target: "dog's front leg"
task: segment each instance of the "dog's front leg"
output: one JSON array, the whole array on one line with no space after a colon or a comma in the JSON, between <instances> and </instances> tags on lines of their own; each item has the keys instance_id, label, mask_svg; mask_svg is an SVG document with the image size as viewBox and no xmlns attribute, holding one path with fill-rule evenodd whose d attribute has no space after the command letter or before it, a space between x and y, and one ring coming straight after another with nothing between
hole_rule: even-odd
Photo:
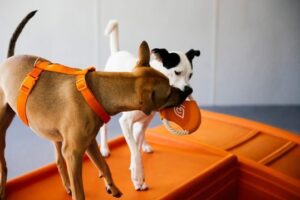
<instances>
[{"instance_id":1,"label":"dog's front leg","mask_svg":"<svg viewBox=\"0 0 300 200\"><path fill-rule=\"evenodd\" d=\"M100 144L101 152L102 156L107 157L109 157L110 153L109 146L108 148L107 135L107 124L103 124L103 125L100 129L100 135L101 141L100 139L101 145Z\"/></svg>"},{"instance_id":2,"label":"dog's front leg","mask_svg":"<svg viewBox=\"0 0 300 200\"><path fill-rule=\"evenodd\" d=\"M75 200L84 200L85 198L83 187L82 176L82 161L85 150L81 147L84 145L77 144L73 142L75 141L68 142L70 141L64 141L63 143L62 150L63 156L65 159L67 167L68 173L70 179L70 183L72 192L72 199Z\"/></svg>"},{"instance_id":3,"label":"dog's front leg","mask_svg":"<svg viewBox=\"0 0 300 200\"><path fill-rule=\"evenodd\" d=\"M143 117L135 123L134 128L134 136L139 149L139 151L142 147L142 150L146 153L152 153L153 151L152 147L146 142L145 137L145 132L153 118L155 114L155 112L153 112L148 116L142 113ZM141 111L137 111L135 112L139 112Z\"/></svg>"},{"instance_id":4,"label":"dog's front leg","mask_svg":"<svg viewBox=\"0 0 300 200\"><path fill-rule=\"evenodd\" d=\"M131 154L131 164L130 162L131 178L133 183L136 190L140 191L141 190L147 190L147 186L145 182L144 173L141 155L136 142L135 141L133 134L133 123L130 118L123 117L126 115L123 115L119 120L121 128L123 132L125 138L130 150Z\"/></svg>"},{"instance_id":5,"label":"dog's front leg","mask_svg":"<svg viewBox=\"0 0 300 200\"><path fill-rule=\"evenodd\" d=\"M66 167L66 164L61 151L62 147L62 142L54 142L55 149L56 155L56 164L62 180L64 186L68 195L71 195L71 191L69 178Z\"/></svg>"},{"instance_id":6,"label":"dog's front leg","mask_svg":"<svg viewBox=\"0 0 300 200\"><path fill-rule=\"evenodd\" d=\"M105 179L106 189L108 193L115 197L121 197L122 193L119 190L115 185L112 178L110 170L105 160L102 156L99 149L96 139L93 139L92 143L90 145L87 150L87 153L89 157L100 171L104 177Z\"/></svg>"}]
</instances>

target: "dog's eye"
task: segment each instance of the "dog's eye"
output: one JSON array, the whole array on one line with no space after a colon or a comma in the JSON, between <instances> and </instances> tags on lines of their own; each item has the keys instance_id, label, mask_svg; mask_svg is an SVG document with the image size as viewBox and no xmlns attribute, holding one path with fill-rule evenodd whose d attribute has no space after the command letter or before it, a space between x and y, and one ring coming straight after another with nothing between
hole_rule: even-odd
<instances>
[{"instance_id":1,"label":"dog's eye","mask_svg":"<svg viewBox=\"0 0 300 200\"><path fill-rule=\"evenodd\" d=\"M175 71L175 73L178 77L181 73L181 72Z\"/></svg>"},{"instance_id":2,"label":"dog's eye","mask_svg":"<svg viewBox=\"0 0 300 200\"><path fill-rule=\"evenodd\" d=\"M192 72L189 76L189 79L191 79L193 75Z\"/></svg>"}]
</instances>

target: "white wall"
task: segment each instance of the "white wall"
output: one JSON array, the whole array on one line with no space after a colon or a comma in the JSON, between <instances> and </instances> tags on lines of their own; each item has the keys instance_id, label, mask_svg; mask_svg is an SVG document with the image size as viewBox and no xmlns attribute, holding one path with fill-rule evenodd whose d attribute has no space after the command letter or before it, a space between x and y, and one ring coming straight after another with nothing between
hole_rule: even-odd
<instances>
[{"instance_id":1,"label":"white wall","mask_svg":"<svg viewBox=\"0 0 300 200\"><path fill-rule=\"evenodd\" d=\"M194 0L148 0L91 0L87 1L81 0L41 0L0 0L0 59L4 60L6 54L9 37L22 17L33 9L39 9L38 13L29 23L22 34L17 45L16 53L36 54L67 65L83 67L90 65L97 65L98 69L102 69L109 54L108 39L103 36L104 29L109 19L118 19L120 23L120 38L121 48L135 53L139 44L142 40L147 40L151 48L160 47L172 50L186 51L191 48L200 49L202 53L200 57L195 59L192 83L194 90L194 95L201 105L232 105L255 104L300 104L300 1L296 0Z\"/></svg>"},{"instance_id":2,"label":"white wall","mask_svg":"<svg viewBox=\"0 0 300 200\"><path fill-rule=\"evenodd\" d=\"M120 23L120 43L121 49L125 49L135 53L139 44L143 40L147 40L151 48L166 48L169 50L177 50L186 52L191 48L200 49L202 53L200 58L196 58L194 64L194 74L192 84L194 88L194 96L203 104L208 104L212 102L212 96L213 88L211 84L211 80L213 75L211 71L211 63L212 55L211 51L212 33L212 5L210 1L202 0L177 1L171 0L156 0L148 1L128 0L123 4L119 4L119 0L102 0L99 5L100 33L100 53L102 62L109 56L108 39L102 33L109 19L118 19ZM100 63L105 65L105 62Z\"/></svg>"},{"instance_id":3,"label":"white wall","mask_svg":"<svg viewBox=\"0 0 300 200\"><path fill-rule=\"evenodd\" d=\"M42 1L38 0L0 0L0 61L4 60L7 50L9 39L12 33L22 18L28 13L33 10L38 9L38 13L32 18L25 28L20 37L17 44L15 54L32 54L41 56L51 60L69 65L84 67L87 65L97 65L97 44L97 0L91 0L87 1L79 0L46 0Z\"/></svg>"},{"instance_id":4,"label":"white wall","mask_svg":"<svg viewBox=\"0 0 300 200\"><path fill-rule=\"evenodd\" d=\"M216 42L216 71L215 75L216 81L215 104L300 104L300 0L227 0L225 1L220 1L219 7L218 26Z\"/></svg>"}]
</instances>

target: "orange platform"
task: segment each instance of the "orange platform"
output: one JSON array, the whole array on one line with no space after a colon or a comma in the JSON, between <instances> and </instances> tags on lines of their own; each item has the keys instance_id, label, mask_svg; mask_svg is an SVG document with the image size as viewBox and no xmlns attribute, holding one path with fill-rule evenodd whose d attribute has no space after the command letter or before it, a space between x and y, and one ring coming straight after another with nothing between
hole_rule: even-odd
<instances>
[{"instance_id":1,"label":"orange platform","mask_svg":"<svg viewBox=\"0 0 300 200\"><path fill-rule=\"evenodd\" d=\"M202 145L209 145L232 153L238 157L239 165L239 176L238 199L250 199L248 200L259 199L300 199L300 136L287 131L260 123L232 116L206 111L201 111L202 115L202 122L201 126L195 134L188 135L183 137L171 135L162 127L157 127L150 130L148 132L167 135L178 140L183 140Z\"/></svg>"},{"instance_id":2,"label":"orange platform","mask_svg":"<svg viewBox=\"0 0 300 200\"><path fill-rule=\"evenodd\" d=\"M107 160L112 172L115 182L123 193L122 199L257 199L300 199L300 137L285 131L259 123L239 118L206 111L202 111L202 123L200 127L194 134L186 136L175 136L170 134L161 126L147 130L147 139L156 151L152 154L143 154L143 160L145 169L146 181L149 186L149 190L144 192L136 192L131 184L129 167L130 157L128 148L124 139L120 137L110 142L112 154ZM7 193L8 199L25 199L36 200L71 199L65 192L55 165L51 164L35 171L9 181L7 185ZM115 199L106 193L103 180L99 179L97 170L86 157L84 163L83 175L86 200L103 199Z\"/></svg>"},{"instance_id":3,"label":"orange platform","mask_svg":"<svg viewBox=\"0 0 300 200\"><path fill-rule=\"evenodd\" d=\"M211 149L185 141L179 141L160 135L149 135L148 139L155 149L155 154L144 154L143 158L147 183L149 186L149 190L144 192L136 192L133 188L131 181L129 168L130 156L126 141L121 137L114 140L110 143L112 154L107 160L110 167L116 184L123 193L122 199L173 199L176 197L183 199L187 197L202 198L224 195L231 197L235 196L233 188L236 187L238 179L237 160L233 155L224 151ZM52 200L55 199L70 199L62 186L60 178L55 165L53 164L8 182L8 199ZM90 200L99 199L115 199L106 193L104 183L98 176L98 172L91 162L86 158L84 162L83 176L86 199Z\"/></svg>"}]
</instances>

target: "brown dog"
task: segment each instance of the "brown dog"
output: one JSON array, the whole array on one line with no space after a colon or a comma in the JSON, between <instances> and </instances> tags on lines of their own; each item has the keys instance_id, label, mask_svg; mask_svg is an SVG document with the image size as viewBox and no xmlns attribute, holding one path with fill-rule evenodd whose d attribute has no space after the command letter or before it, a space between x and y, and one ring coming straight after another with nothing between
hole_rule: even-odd
<instances>
[{"instance_id":1,"label":"brown dog","mask_svg":"<svg viewBox=\"0 0 300 200\"><path fill-rule=\"evenodd\" d=\"M85 152L104 176L107 191L116 197L120 197L121 193L114 183L111 176L109 168L99 151L97 142L95 138L99 129L103 123L87 104L82 96L76 89L74 76L44 71L39 80L29 96L26 108L30 128L39 135L48 139L54 142L56 149L57 158L56 162L64 185L68 193L72 193L73 199L84 199L84 193L82 179L82 159ZM97 99L109 115L114 115L120 112L134 110L141 110L147 114L149 114L153 111L180 104L190 94L182 92L178 89L171 87L167 78L157 71L149 67L149 58L150 56L148 44L144 41L139 48L139 60L136 67L132 73L89 72L86 77L88 85ZM6 130L15 116L17 100L20 85L24 78L32 69L38 57L26 55L9 57L13 55L15 43L18 36L27 22L34 14L33 11L20 23L11 40L8 56L9 58L0 65L0 168L1 172L0 199L4 198L5 187L7 176L6 162L4 157L5 139ZM38 60L46 60L41 58Z\"/></svg>"}]
</instances>

